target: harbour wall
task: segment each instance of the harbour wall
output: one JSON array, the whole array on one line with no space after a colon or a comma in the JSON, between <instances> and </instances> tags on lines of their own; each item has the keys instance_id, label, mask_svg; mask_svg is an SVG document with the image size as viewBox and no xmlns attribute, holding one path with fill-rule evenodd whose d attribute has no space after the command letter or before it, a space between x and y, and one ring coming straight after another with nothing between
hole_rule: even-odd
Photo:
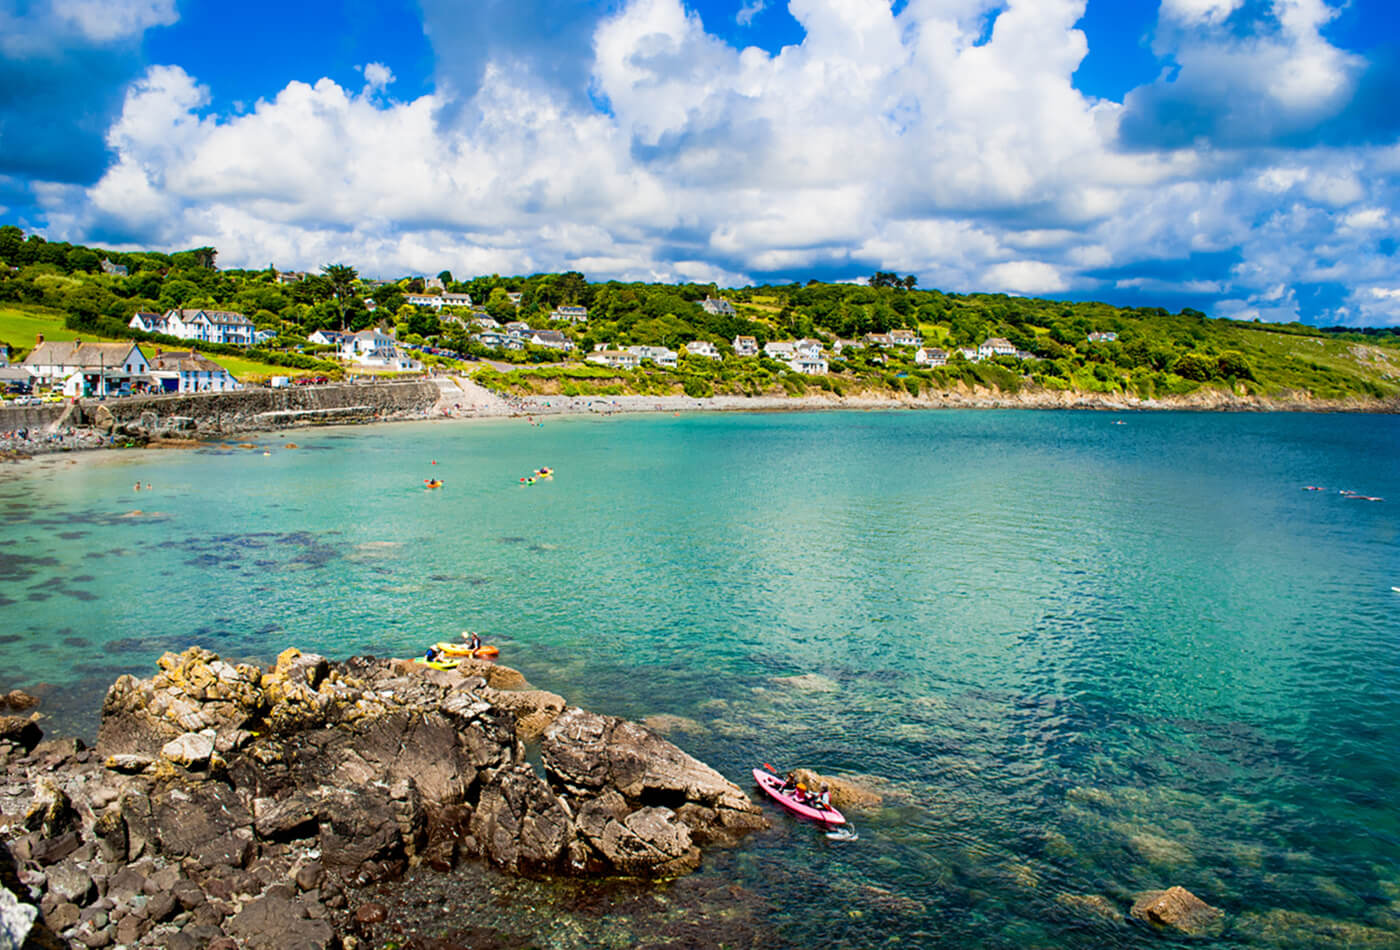
<instances>
[{"instance_id":1,"label":"harbour wall","mask_svg":"<svg viewBox=\"0 0 1400 950\"><path fill-rule=\"evenodd\" d=\"M93 428L118 435L141 436L222 434L321 423L358 422L422 415L432 409L439 397L440 387L430 379L280 388L252 387L232 392L173 394L128 397L100 400L87 399L43 406L6 407L0 410L0 431L50 427Z\"/></svg>"}]
</instances>

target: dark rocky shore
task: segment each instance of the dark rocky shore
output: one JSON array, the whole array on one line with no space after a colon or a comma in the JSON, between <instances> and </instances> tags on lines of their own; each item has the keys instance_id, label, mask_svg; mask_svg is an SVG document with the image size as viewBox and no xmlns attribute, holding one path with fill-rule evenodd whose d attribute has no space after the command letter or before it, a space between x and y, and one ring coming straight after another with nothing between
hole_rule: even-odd
<instances>
[{"instance_id":1,"label":"dark rocky shore","mask_svg":"<svg viewBox=\"0 0 1400 950\"><path fill-rule=\"evenodd\" d=\"M0 727L0 946L325 948L375 945L386 912L375 896L408 871L450 872L461 861L480 860L520 875L672 878L697 868L703 845L729 843L766 824L756 804L718 773L637 724L568 706L559 695L532 690L517 671L470 659L449 673L402 661L357 657L342 663L288 649L272 670L226 663L206 650L163 655L152 679L119 678L106 695L95 750L74 739L45 741L17 695ZM537 746L543 774L526 759Z\"/></svg>"}]
</instances>

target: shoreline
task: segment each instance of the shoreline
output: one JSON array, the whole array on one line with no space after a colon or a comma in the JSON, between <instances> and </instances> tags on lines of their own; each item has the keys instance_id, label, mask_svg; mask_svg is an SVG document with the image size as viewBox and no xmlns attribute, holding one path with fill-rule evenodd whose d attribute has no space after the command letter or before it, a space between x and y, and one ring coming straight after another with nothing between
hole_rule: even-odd
<instances>
[{"instance_id":1,"label":"shoreline","mask_svg":"<svg viewBox=\"0 0 1400 950\"><path fill-rule=\"evenodd\" d=\"M1142 399L1120 395L1040 390L1031 392L1005 393L962 387L915 396L900 394L838 396L830 394L690 397L682 395L567 396L547 394L522 396L497 394L468 381L457 399L445 390L430 408L393 410L365 419L328 422L310 419L272 427L256 426L182 439L152 439L146 445L118 444L112 437L87 427L67 427L57 436L36 431L33 438L19 439L11 432L0 432L0 464L0 478L36 467L50 467L111 450L141 451L197 448L245 436L264 436L298 429L366 425L397 422L493 419L691 412L810 412L843 411L1013 410L1113 412L1297 412L1373 414L1384 415L1400 413L1400 399L1319 399L1309 396L1276 397L1238 396L1211 389L1165 399Z\"/></svg>"}]
</instances>

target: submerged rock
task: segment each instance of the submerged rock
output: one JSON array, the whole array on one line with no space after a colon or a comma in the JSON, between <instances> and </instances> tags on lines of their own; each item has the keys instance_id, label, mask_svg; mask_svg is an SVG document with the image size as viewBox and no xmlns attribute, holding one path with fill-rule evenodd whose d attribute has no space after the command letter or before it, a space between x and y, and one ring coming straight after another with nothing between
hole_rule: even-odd
<instances>
[{"instance_id":1,"label":"submerged rock","mask_svg":"<svg viewBox=\"0 0 1400 950\"><path fill-rule=\"evenodd\" d=\"M1171 927L1189 934L1199 934L1210 930L1223 921L1223 911L1205 903L1189 891L1179 886L1174 886L1165 891L1151 891L1140 894L1133 904L1130 912L1132 917L1160 926Z\"/></svg>"},{"instance_id":2,"label":"submerged rock","mask_svg":"<svg viewBox=\"0 0 1400 950\"><path fill-rule=\"evenodd\" d=\"M881 806L884 797L873 789L865 786L852 779L823 775L810 769L800 768L793 771L797 781L806 785L808 789L819 789L824 785L829 788L833 805L839 810L852 809L874 809Z\"/></svg>"}]
</instances>

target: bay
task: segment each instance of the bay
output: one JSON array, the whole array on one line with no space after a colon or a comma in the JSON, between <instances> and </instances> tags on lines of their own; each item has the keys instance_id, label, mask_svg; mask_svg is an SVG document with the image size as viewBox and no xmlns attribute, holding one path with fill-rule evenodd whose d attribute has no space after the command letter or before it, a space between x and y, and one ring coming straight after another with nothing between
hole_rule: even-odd
<instances>
[{"instance_id":1,"label":"bay","mask_svg":"<svg viewBox=\"0 0 1400 950\"><path fill-rule=\"evenodd\" d=\"M759 762L870 776L886 805L856 819L860 840L836 843L771 811L775 829L708 860L698 879L728 885L755 942L852 946L1140 946L1146 931L1121 919L1136 893L1181 884L1228 913L1214 946L1400 944L1400 768L1393 729L1400 707L1400 419L1381 415L932 412L701 414L430 423L286 432L245 447L121 454L28 468L0 484L1 665L12 685L40 688L50 730L92 735L104 687L121 671L148 675L159 653L193 644L266 662L288 644L332 655L411 655L435 640L476 628L535 684L590 709L652 722L739 784ZM512 925L548 945L636 944L623 918L560 929L522 912ZM694 928L714 902L687 903L693 884L675 886L675 915ZM543 466L554 478L521 482Z\"/></svg>"}]
</instances>

